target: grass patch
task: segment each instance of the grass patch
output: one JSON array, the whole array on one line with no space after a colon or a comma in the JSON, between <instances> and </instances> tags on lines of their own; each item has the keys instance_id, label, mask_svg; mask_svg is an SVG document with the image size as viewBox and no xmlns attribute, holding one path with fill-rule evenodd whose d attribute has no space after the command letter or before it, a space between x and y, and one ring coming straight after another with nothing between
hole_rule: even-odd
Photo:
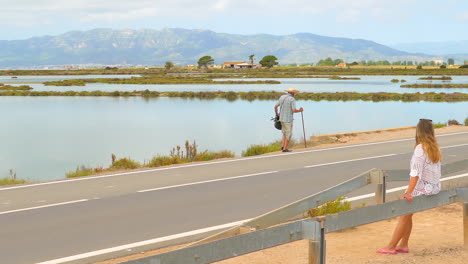
<instances>
[{"instance_id":1,"label":"grass patch","mask_svg":"<svg viewBox=\"0 0 468 264\"><path fill-rule=\"evenodd\" d=\"M351 210L351 206L350 202L346 201L344 201L344 197L340 197L332 201L330 201L316 208L309 209L309 210L304 213L309 217L312 218L319 216L327 215Z\"/></svg>"},{"instance_id":2,"label":"grass patch","mask_svg":"<svg viewBox=\"0 0 468 264\"><path fill-rule=\"evenodd\" d=\"M170 152L169 156L158 155L152 158L145 166L150 167L157 167L185 163L200 161L207 161L216 159L227 158L231 158L235 156L233 152L225 150L217 152L205 150L206 151L200 152L198 150L198 146L195 141L192 144L187 140L184 145L184 149L179 145L173 148Z\"/></svg>"},{"instance_id":3,"label":"grass patch","mask_svg":"<svg viewBox=\"0 0 468 264\"><path fill-rule=\"evenodd\" d=\"M120 158L122 159L115 160L111 166L110 168L115 169L136 169L141 167L141 165L140 163L129 158Z\"/></svg>"},{"instance_id":4,"label":"grass patch","mask_svg":"<svg viewBox=\"0 0 468 264\"><path fill-rule=\"evenodd\" d=\"M0 90L15 91L28 91L33 89L33 88L27 85L15 86L0 84Z\"/></svg>"},{"instance_id":5,"label":"grass patch","mask_svg":"<svg viewBox=\"0 0 468 264\"><path fill-rule=\"evenodd\" d=\"M12 169L10 169L9 172L9 177L0 178L0 186L5 185L9 185L22 184L26 183L26 181L22 179L18 179L16 175L16 172Z\"/></svg>"},{"instance_id":6,"label":"grass patch","mask_svg":"<svg viewBox=\"0 0 468 264\"><path fill-rule=\"evenodd\" d=\"M246 150L242 152L242 156L246 157L248 156L252 156L259 155L272 152L280 151L281 149L281 145L278 141L274 143L263 145L253 145L249 146Z\"/></svg>"},{"instance_id":7,"label":"grass patch","mask_svg":"<svg viewBox=\"0 0 468 264\"><path fill-rule=\"evenodd\" d=\"M280 84L280 81L270 80L259 80L253 81L237 80L215 81L211 79L203 77L196 77L184 75L174 76L157 75L155 76L134 77L128 78L107 78L85 79L75 79L59 81L49 82L44 82L44 85L63 86L83 86L87 83L96 83L119 84Z\"/></svg>"},{"instance_id":8,"label":"grass patch","mask_svg":"<svg viewBox=\"0 0 468 264\"><path fill-rule=\"evenodd\" d=\"M82 96L86 97L93 96L126 97L171 97L195 99L208 100L212 100L218 98L225 99L228 101L233 101L239 99L250 101L259 100L277 100L284 92L266 91L234 92L231 91L227 92L220 91L214 92L161 92L145 90L146 91L135 91L131 92L123 91L106 92L100 91L94 91L90 92L86 91L79 92L73 91L60 92L46 91L0 91L0 96ZM436 93L432 92L426 93L388 93L384 92L374 93L338 92L333 93L325 92L323 93L300 93L295 96L296 100L327 101L371 101L375 102L386 101L392 101L415 102L419 101L438 102L455 102L468 101L468 93Z\"/></svg>"},{"instance_id":9,"label":"grass patch","mask_svg":"<svg viewBox=\"0 0 468 264\"><path fill-rule=\"evenodd\" d=\"M69 178L82 177L92 175L95 171L94 169L86 167L87 166L82 165L82 166L77 167L75 171L68 172L66 173L66 177Z\"/></svg>"},{"instance_id":10,"label":"grass patch","mask_svg":"<svg viewBox=\"0 0 468 264\"><path fill-rule=\"evenodd\" d=\"M468 84L451 84L447 83L443 84L436 84L424 83L422 84L410 84L402 85L399 87L406 88L468 88Z\"/></svg>"},{"instance_id":11,"label":"grass patch","mask_svg":"<svg viewBox=\"0 0 468 264\"><path fill-rule=\"evenodd\" d=\"M449 76L445 76L437 77L430 76L426 77L420 77L419 80L451 80L453 79Z\"/></svg>"},{"instance_id":12,"label":"grass patch","mask_svg":"<svg viewBox=\"0 0 468 264\"><path fill-rule=\"evenodd\" d=\"M447 126L447 124L445 123L436 123L432 125L435 127L433 128L442 128Z\"/></svg>"},{"instance_id":13,"label":"grass patch","mask_svg":"<svg viewBox=\"0 0 468 264\"><path fill-rule=\"evenodd\" d=\"M392 79L391 81L392 83L396 83L400 82L399 79Z\"/></svg>"},{"instance_id":14,"label":"grass patch","mask_svg":"<svg viewBox=\"0 0 468 264\"><path fill-rule=\"evenodd\" d=\"M14 179L7 177L3 177L5 178L0 178L0 186L7 185L23 184L27 182L26 181L21 179Z\"/></svg>"}]
</instances>

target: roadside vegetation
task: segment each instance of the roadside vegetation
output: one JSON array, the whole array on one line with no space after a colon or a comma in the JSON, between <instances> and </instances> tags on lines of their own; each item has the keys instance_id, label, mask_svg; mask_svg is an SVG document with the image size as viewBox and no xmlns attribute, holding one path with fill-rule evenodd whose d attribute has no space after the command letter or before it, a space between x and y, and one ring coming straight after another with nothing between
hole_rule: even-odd
<instances>
[{"instance_id":1,"label":"roadside vegetation","mask_svg":"<svg viewBox=\"0 0 468 264\"><path fill-rule=\"evenodd\" d=\"M468 88L468 84L452 84L448 83L440 84L422 83L418 84L410 84L402 85L399 87L406 88Z\"/></svg>"},{"instance_id":2,"label":"roadside vegetation","mask_svg":"<svg viewBox=\"0 0 468 264\"><path fill-rule=\"evenodd\" d=\"M20 179L17 178L16 173L13 169L10 169L9 172L9 177L0 178L0 186L7 185L23 184L26 183L26 180Z\"/></svg>"},{"instance_id":3,"label":"roadside vegetation","mask_svg":"<svg viewBox=\"0 0 468 264\"><path fill-rule=\"evenodd\" d=\"M69 178L88 176L111 171L157 167L201 161L206 161L225 158L231 158L235 156L233 152L225 150L216 152L205 150L200 152L195 141L192 143L186 141L183 147L178 145L171 150L169 155L157 155L144 163L140 163L130 158L123 158L117 159L115 154L111 154L112 164L107 168L100 167L96 168L91 168L84 166L80 166L74 171L66 173L66 177Z\"/></svg>"},{"instance_id":4,"label":"roadside vegetation","mask_svg":"<svg viewBox=\"0 0 468 264\"><path fill-rule=\"evenodd\" d=\"M314 217L332 214L351 210L351 203L347 201L345 201L344 197L339 197L336 199L328 202L318 207L310 209L304 213L306 217L314 218ZM365 204L361 205L365 207Z\"/></svg>"},{"instance_id":5,"label":"roadside vegetation","mask_svg":"<svg viewBox=\"0 0 468 264\"><path fill-rule=\"evenodd\" d=\"M279 151L281 150L281 142L274 142L274 143L259 145L253 145L249 146L246 150L242 152L242 156L244 157L253 156Z\"/></svg>"}]
</instances>

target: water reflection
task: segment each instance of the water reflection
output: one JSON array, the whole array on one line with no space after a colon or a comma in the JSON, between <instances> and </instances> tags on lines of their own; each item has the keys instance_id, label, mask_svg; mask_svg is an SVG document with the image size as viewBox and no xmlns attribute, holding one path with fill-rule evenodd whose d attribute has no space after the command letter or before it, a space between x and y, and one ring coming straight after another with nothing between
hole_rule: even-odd
<instances>
[{"instance_id":1,"label":"water reflection","mask_svg":"<svg viewBox=\"0 0 468 264\"><path fill-rule=\"evenodd\" d=\"M274 113L273 106L276 101L259 101L233 100L228 104L225 99L202 100L190 98L90 97L1 97L0 108L2 126L0 137L0 177L7 176L9 169L14 169L19 177L34 180L42 180L62 178L65 172L73 170L79 165L109 167L111 153L115 153L118 157L130 157L141 162L157 154L168 154L170 149L186 140L195 140L201 149L207 149L216 151L226 149L234 151L238 155L250 145L268 143L280 139L280 131L276 130L270 120ZM449 119L464 120L468 115L468 103L390 102L330 102L298 101L298 107L304 107L305 128L307 135L354 131L413 125L421 117L431 118L436 122L445 122ZM301 118L297 116L293 135L300 140L302 136Z\"/></svg>"}]
</instances>

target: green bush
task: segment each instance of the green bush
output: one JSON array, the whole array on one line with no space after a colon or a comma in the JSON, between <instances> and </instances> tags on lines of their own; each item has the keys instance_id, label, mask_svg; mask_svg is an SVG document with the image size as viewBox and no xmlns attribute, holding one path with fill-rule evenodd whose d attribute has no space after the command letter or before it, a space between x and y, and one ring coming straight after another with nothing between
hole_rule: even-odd
<instances>
[{"instance_id":1,"label":"green bush","mask_svg":"<svg viewBox=\"0 0 468 264\"><path fill-rule=\"evenodd\" d=\"M81 177L86 176L92 175L94 171L92 168L89 168L82 165L82 166L77 167L75 171L69 172L66 173L66 177L69 178Z\"/></svg>"},{"instance_id":2,"label":"green bush","mask_svg":"<svg viewBox=\"0 0 468 264\"><path fill-rule=\"evenodd\" d=\"M195 161L205 161L217 159L226 158L231 158L235 156L233 152L226 150L217 152L207 151L205 150L204 152L196 154Z\"/></svg>"},{"instance_id":3,"label":"green bush","mask_svg":"<svg viewBox=\"0 0 468 264\"><path fill-rule=\"evenodd\" d=\"M445 127L448 125L445 123L436 123L432 125L435 127L433 128L440 128Z\"/></svg>"},{"instance_id":4,"label":"green bush","mask_svg":"<svg viewBox=\"0 0 468 264\"><path fill-rule=\"evenodd\" d=\"M4 178L0 178L0 186L4 185L8 185L21 184L26 183L26 181L21 179L13 179L6 177Z\"/></svg>"},{"instance_id":5,"label":"green bush","mask_svg":"<svg viewBox=\"0 0 468 264\"><path fill-rule=\"evenodd\" d=\"M463 65L459 67L461 69L468 68L468 64L464 65Z\"/></svg>"},{"instance_id":6,"label":"green bush","mask_svg":"<svg viewBox=\"0 0 468 264\"><path fill-rule=\"evenodd\" d=\"M392 79L391 82L393 83L397 83L400 81L397 79Z\"/></svg>"},{"instance_id":7,"label":"green bush","mask_svg":"<svg viewBox=\"0 0 468 264\"><path fill-rule=\"evenodd\" d=\"M447 125L448 123L448 126L456 125L460 125L460 123L456 120L448 120Z\"/></svg>"},{"instance_id":8,"label":"green bush","mask_svg":"<svg viewBox=\"0 0 468 264\"><path fill-rule=\"evenodd\" d=\"M149 167L157 167L170 165L177 164L185 163L187 162L183 160L176 156L172 157L168 156L159 156L159 155L154 157L146 164L145 165Z\"/></svg>"},{"instance_id":9,"label":"green bush","mask_svg":"<svg viewBox=\"0 0 468 264\"><path fill-rule=\"evenodd\" d=\"M445 65L440 65L440 69L446 69L448 67Z\"/></svg>"},{"instance_id":10,"label":"green bush","mask_svg":"<svg viewBox=\"0 0 468 264\"><path fill-rule=\"evenodd\" d=\"M128 158L122 158L120 159L115 161L111 166L111 168L118 169L135 169L141 167L141 164L135 161Z\"/></svg>"},{"instance_id":11,"label":"green bush","mask_svg":"<svg viewBox=\"0 0 468 264\"><path fill-rule=\"evenodd\" d=\"M345 202L343 197L340 197L336 199L337 200L330 201L316 208L309 209L306 213L308 217L312 217L311 218L319 216L337 213L351 210L351 206L350 202L346 201Z\"/></svg>"},{"instance_id":12,"label":"green bush","mask_svg":"<svg viewBox=\"0 0 468 264\"><path fill-rule=\"evenodd\" d=\"M468 126L468 116L464 121L464 125L467 126Z\"/></svg>"},{"instance_id":13,"label":"green bush","mask_svg":"<svg viewBox=\"0 0 468 264\"><path fill-rule=\"evenodd\" d=\"M248 156L252 156L259 155L267 153L274 152L281 150L281 146L280 143L276 142L271 144L265 145L253 145L249 146L246 150L242 152L242 156L246 157Z\"/></svg>"}]
</instances>

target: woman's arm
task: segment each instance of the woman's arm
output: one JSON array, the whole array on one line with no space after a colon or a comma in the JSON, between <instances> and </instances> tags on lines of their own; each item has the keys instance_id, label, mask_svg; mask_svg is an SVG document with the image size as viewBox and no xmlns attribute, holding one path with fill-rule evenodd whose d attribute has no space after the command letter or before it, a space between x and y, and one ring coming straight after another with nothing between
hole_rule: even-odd
<instances>
[{"instance_id":1,"label":"woman's arm","mask_svg":"<svg viewBox=\"0 0 468 264\"><path fill-rule=\"evenodd\" d=\"M410 178L410 182L408 187L403 197L405 199L410 203L412 202L413 198L414 197L410 194L413 192L419 178L419 176L414 176Z\"/></svg>"}]
</instances>

